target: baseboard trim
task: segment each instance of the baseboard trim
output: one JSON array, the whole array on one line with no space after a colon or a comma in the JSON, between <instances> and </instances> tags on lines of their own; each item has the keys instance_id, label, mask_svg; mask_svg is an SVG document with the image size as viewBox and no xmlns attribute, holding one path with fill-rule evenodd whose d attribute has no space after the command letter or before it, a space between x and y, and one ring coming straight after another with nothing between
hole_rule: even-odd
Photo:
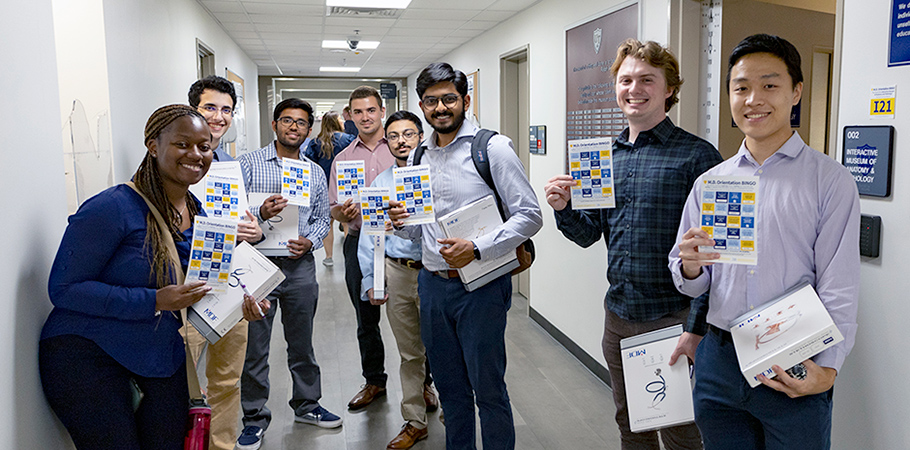
<instances>
[{"instance_id":1,"label":"baseboard trim","mask_svg":"<svg viewBox=\"0 0 910 450\"><path fill-rule=\"evenodd\" d=\"M552 337L559 343L583 365L593 374L608 386L612 388L608 369L602 365L551 323L542 315L529 305L529 317L546 331Z\"/></svg>"}]
</instances>

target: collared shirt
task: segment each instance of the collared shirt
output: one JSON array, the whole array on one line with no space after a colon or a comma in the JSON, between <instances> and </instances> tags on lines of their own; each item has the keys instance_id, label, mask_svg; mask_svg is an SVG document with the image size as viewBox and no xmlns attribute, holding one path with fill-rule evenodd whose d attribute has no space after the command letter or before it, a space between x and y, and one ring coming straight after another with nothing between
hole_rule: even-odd
<instances>
[{"instance_id":1,"label":"collared shirt","mask_svg":"<svg viewBox=\"0 0 910 450\"><path fill-rule=\"evenodd\" d=\"M310 163L310 207L298 206L299 216L298 235L312 241L312 251L322 247L322 242L329 230L329 214L326 182L323 170L313 162L304 156L304 151L301 147L298 156L300 160ZM274 140L269 145L252 152L246 153L238 157L241 167L247 192L254 193L281 193L281 181L282 161L278 156ZM257 205L251 205L251 212L262 222Z\"/></svg>"},{"instance_id":2,"label":"collared shirt","mask_svg":"<svg viewBox=\"0 0 910 450\"><path fill-rule=\"evenodd\" d=\"M839 370L855 339L860 266L858 242L860 210L856 184L847 169L827 156L812 149L794 132L790 139L762 164L758 164L743 144L736 155L702 175L743 176L759 176L757 217L756 221L758 264L749 266L722 263L704 267L700 276L690 281L682 277L678 247L674 247L669 256L669 265L679 291L692 296L700 295L710 287L708 323L722 329L729 329L729 324L740 315L773 299L801 282L808 281L815 289L845 340L812 358L817 364ZM688 198L678 232L677 242L689 228L700 226L701 183L697 182Z\"/></svg>"},{"instance_id":3,"label":"collared shirt","mask_svg":"<svg viewBox=\"0 0 910 450\"><path fill-rule=\"evenodd\" d=\"M502 200L507 219L504 224L473 241L480 252L482 259L495 258L514 251L523 242L538 232L542 225L542 218L536 194L525 175L525 170L513 149L511 139L501 135L491 137L487 149L493 181ZM429 165L431 170L431 186L436 217L442 216L493 193L477 171L473 163L471 152L472 139L478 130L473 124L466 120L459 129L454 140L445 147L437 147L437 132L433 132L423 144L427 147L420 165ZM410 239L422 238L423 250L422 262L428 270L438 271L451 269L439 252L443 246L436 241L446 237L437 223L414 226L407 226L395 231L397 235ZM413 161L414 151L409 158L409 166Z\"/></svg>"},{"instance_id":4,"label":"collared shirt","mask_svg":"<svg viewBox=\"0 0 910 450\"><path fill-rule=\"evenodd\" d=\"M608 260L607 277L610 285L605 297L605 306L619 317L632 322L651 321L692 306L686 330L703 336L706 329L704 322L704 299L694 305L691 298L678 292L666 264L666 254L675 242L675 231L689 191L698 176L722 161L722 157L710 143L675 126L668 117L655 127L639 134L634 145L628 141L629 129L625 129L613 144L613 160L616 200L616 208L589 210L572 210L571 205L556 213L557 228L569 239L586 248L605 236Z\"/></svg>"},{"instance_id":5,"label":"collared shirt","mask_svg":"<svg viewBox=\"0 0 910 450\"><path fill-rule=\"evenodd\" d=\"M374 240L378 237L361 233L359 237L357 254L363 278L361 286L361 296L362 300L368 300L367 291L373 287L374 275ZM422 257L422 251L420 242L401 238L393 235L385 235L385 254L391 257L408 259L420 261ZM394 187L393 171L394 165L378 175L371 185L373 187Z\"/></svg>"},{"instance_id":6,"label":"collared shirt","mask_svg":"<svg viewBox=\"0 0 910 450\"><path fill-rule=\"evenodd\" d=\"M394 164L395 158L391 153L386 138L382 137L372 150L364 144L359 135L351 144L335 157L331 167L329 190L330 207L337 205L337 184L336 165L338 161L348 161L363 160L365 165L365 181L367 186L371 185L377 176L382 172ZM362 219L359 215L348 223L349 230L359 231Z\"/></svg>"},{"instance_id":7,"label":"collared shirt","mask_svg":"<svg viewBox=\"0 0 910 450\"><path fill-rule=\"evenodd\" d=\"M213 157L214 161L225 162L234 161L234 158L228 154L224 147L223 141L220 141L218 146L213 152Z\"/></svg>"}]
</instances>

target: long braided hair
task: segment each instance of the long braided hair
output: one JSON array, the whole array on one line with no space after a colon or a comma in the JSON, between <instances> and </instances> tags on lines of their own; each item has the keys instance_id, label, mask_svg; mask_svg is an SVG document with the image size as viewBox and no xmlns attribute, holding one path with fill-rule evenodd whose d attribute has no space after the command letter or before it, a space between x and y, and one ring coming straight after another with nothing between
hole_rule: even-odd
<instances>
[{"instance_id":1,"label":"long braided hair","mask_svg":"<svg viewBox=\"0 0 910 450\"><path fill-rule=\"evenodd\" d=\"M330 111L324 114L322 118L321 129L317 138L320 143L322 155L326 159L332 159L334 154L334 145L333 141L335 132L342 132L343 130L338 120L338 112Z\"/></svg>"},{"instance_id":2,"label":"long braided hair","mask_svg":"<svg viewBox=\"0 0 910 450\"><path fill-rule=\"evenodd\" d=\"M166 195L156 159L148 151L132 178L137 188L148 198L164 219L175 242L184 240L179 228L183 218L179 211L171 204ZM147 231L144 245L149 257L158 287L163 287L174 282L171 260L155 218L150 210L146 217ZM197 117L201 120L205 120L197 110L187 105L174 104L159 108L148 118L144 134L146 147L151 140L157 139L166 128L179 118L186 116ZM199 211L189 190L186 194L186 207L191 221Z\"/></svg>"}]
</instances>

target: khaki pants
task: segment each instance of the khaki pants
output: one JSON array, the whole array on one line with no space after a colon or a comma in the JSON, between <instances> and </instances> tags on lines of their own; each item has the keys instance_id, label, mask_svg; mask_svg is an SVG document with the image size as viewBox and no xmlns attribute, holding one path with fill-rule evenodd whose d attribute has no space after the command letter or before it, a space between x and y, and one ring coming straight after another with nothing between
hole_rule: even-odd
<instances>
[{"instance_id":1,"label":"khaki pants","mask_svg":"<svg viewBox=\"0 0 910 450\"><path fill-rule=\"evenodd\" d=\"M208 345L207 356L205 364L207 383L206 392L208 404L212 407L210 449L215 450L232 450L239 434L238 426L240 411L240 391L239 382L243 368L247 342L248 321L242 320L213 345ZM200 355L208 342L193 326L188 326L187 338L192 356L198 367Z\"/></svg>"},{"instance_id":2,"label":"khaki pants","mask_svg":"<svg viewBox=\"0 0 910 450\"><path fill-rule=\"evenodd\" d=\"M387 304L387 315L400 355L400 377L402 388L401 414L403 418L417 428L423 429L427 427L426 405L423 397L424 385L426 378L426 355L420 332L420 301L417 291L417 279L419 270L406 267L398 262L386 259L387 290L389 297Z\"/></svg>"}]
</instances>

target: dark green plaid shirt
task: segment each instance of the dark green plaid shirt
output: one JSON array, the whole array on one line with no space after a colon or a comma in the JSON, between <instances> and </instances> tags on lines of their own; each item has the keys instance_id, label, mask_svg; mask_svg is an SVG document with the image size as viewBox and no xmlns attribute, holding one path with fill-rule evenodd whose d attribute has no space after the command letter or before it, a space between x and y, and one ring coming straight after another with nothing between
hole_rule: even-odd
<instances>
[{"instance_id":1,"label":"dark green plaid shirt","mask_svg":"<svg viewBox=\"0 0 910 450\"><path fill-rule=\"evenodd\" d=\"M653 129L640 133L634 144L628 143L629 129L625 129L613 144L613 156L616 208L572 211L571 206L556 212L557 227L569 239L583 247L588 247L605 235L608 252L608 267L607 276L610 286L605 296L605 306L620 317L633 322L650 321L692 306L686 330L701 335L706 331L707 293L695 300L677 291L668 268L668 254L674 245L684 205L694 182L699 175L723 160L712 144L675 126L667 117Z\"/></svg>"}]
</instances>

